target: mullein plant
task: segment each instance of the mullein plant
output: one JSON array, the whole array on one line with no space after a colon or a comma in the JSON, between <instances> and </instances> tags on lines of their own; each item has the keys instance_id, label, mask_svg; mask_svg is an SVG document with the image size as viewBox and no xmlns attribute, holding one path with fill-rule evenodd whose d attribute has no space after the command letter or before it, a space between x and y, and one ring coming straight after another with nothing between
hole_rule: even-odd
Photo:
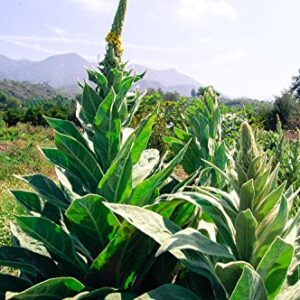
<instances>
[{"instance_id":1,"label":"mullein plant","mask_svg":"<svg viewBox=\"0 0 300 300\"><path fill-rule=\"evenodd\" d=\"M203 94L193 109L190 108L184 116L185 130L174 128L174 136L163 139L169 144L174 152L178 153L190 140L190 144L182 161L182 165L186 173L191 176L194 174L201 172L201 176L194 181L199 185L207 184L219 188L223 187L224 181L221 174L227 169L230 151L221 137L221 113L217 98L217 94L212 87L204 88Z\"/></svg>"},{"instance_id":2,"label":"mullein plant","mask_svg":"<svg viewBox=\"0 0 300 300\"><path fill-rule=\"evenodd\" d=\"M273 168L272 161L268 160L267 155L258 150L250 124L244 123L241 130L241 144L239 152L232 164L233 170L228 174L226 179L233 188L228 192L211 187L194 187L195 192L182 192L168 196L164 201L171 202L178 202L183 201L196 207L201 210L201 218L197 228L186 228L181 230L171 220L167 220L156 214L139 207L138 215L136 209L126 205L110 205L112 210L155 241L160 245L157 256L167 252L171 253L181 264L184 269L178 276L178 281L182 282L202 299L287 299L294 300L299 299L300 291L300 211L292 218L288 217L294 200L300 190L294 192L292 188L286 189L286 183L278 184L278 175L279 165ZM150 228L141 221L150 218L157 221L156 228Z\"/></svg>"},{"instance_id":3,"label":"mullein plant","mask_svg":"<svg viewBox=\"0 0 300 300\"><path fill-rule=\"evenodd\" d=\"M123 296L133 300L146 292L142 299L170 294L179 295L185 294L192 299L196 297L192 292L173 284L173 275L179 263L167 253L159 258L155 256L157 245L128 223L123 221L112 210L108 203L130 204L139 207L144 207L174 221L179 228L193 223L194 208L187 208L183 202L171 203L155 201L163 189L170 190L166 184L176 165L180 163L188 145L182 149L168 165L161 163L158 150L146 149L156 115L155 110L134 130L128 127L141 99L130 95L131 86L142 76L132 76L124 68L121 58L121 35L127 1L121 0L111 32L107 37L107 54L96 70L88 70L89 79L94 85L84 83L82 100L77 103L77 116L82 128L80 131L73 123L61 119L45 118L55 132L55 148L45 148L41 150L45 157L55 166L58 182L40 174L19 177L30 185L31 191L16 190L12 192L16 199L26 210L29 215L17 217L17 225L11 224L12 246L0 248L0 265L16 269L15 276L0 273L0 299L62 299L78 295L73 299L103 299L108 295L113 298ZM186 182L171 187L174 192L185 186ZM182 206L188 214L180 213Z\"/></svg>"}]
</instances>

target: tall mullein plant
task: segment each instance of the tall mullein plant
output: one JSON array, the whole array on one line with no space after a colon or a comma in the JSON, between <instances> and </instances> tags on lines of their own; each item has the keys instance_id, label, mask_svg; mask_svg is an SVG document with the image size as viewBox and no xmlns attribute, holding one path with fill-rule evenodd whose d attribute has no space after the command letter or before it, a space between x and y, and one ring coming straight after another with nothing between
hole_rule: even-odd
<instances>
[{"instance_id":1,"label":"tall mullein plant","mask_svg":"<svg viewBox=\"0 0 300 300\"><path fill-rule=\"evenodd\" d=\"M186 147L167 165L160 163L158 150L146 149L156 115L155 111L142 121L135 130L127 127L135 110L128 103L130 89L133 82L139 77L131 76L118 65L114 65L115 69L111 70L113 81L106 77L103 72L111 73L106 69L88 70L89 78L95 85L84 84L82 101L78 103L77 115L82 125L80 130L72 122L51 118L45 118L55 132L55 148L44 148L40 150L55 167L57 182L40 174L19 177L30 185L31 191L16 190L12 191L18 202L27 210L27 215L17 217L17 225L12 224L12 247L0 247L0 265L16 269L15 276L0 273L0 299L62 299L80 294L75 299L104 299L109 293L118 298L120 292L125 292L125 297L132 299L149 290L159 288L152 293L183 293L183 288L169 285L158 288L163 284L172 282L173 271L178 263L167 255L162 258L156 258L154 254L157 246L150 240L141 235L138 230L118 218L109 207L109 203L130 204L139 207L147 206L149 210L156 211L169 219L180 204L159 203L156 199L176 166L182 160ZM175 213L175 223L180 227L190 223L190 215ZM121 1L116 19L123 15L124 1ZM174 190L181 188L181 183ZM190 297L192 292L186 291ZM165 270L164 263L169 267Z\"/></svg>"},{"instance_id":2,"label":"tall mullein plant","mask_svg":"<svg viewBox=\"0 0 300 300\"><path fill-rule=\"evenodd\" d=\"M203 96L201 96L195 108L188 108L184 118L186 129L182 130L178 128L174 128L174 137L167 137L164 139L171 147L174 152L177 153L190 141L190 144L188 149L182 162L182 166L187 174L190 175L201 172L201 176L195 181L199 185L205 184L220 188L224 186L224 181L221 174L227 169L229 152L228 148L225 144L221 137L221 113L216 93L210 86L204 90Z\"/></svg>"}]
</instances>

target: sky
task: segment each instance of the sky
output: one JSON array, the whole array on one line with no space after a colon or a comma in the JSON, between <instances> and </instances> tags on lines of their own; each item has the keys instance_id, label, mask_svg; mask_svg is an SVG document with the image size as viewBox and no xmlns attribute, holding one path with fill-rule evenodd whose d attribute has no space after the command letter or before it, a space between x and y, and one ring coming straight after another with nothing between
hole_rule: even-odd
<instances>
[{"instance_id":1,"label":"sky","mask_svg":"<svg viewBox=\"0 0 300 300\"><path fill-rule=\"evenodd\" d=\"M212 85L223 94L235 97L245 96L261 99L271 99L290 86L292 76L296 75L300 66L300 40L299 36L300 20L300 0L130 0L124 33L125 59L134 64L138 64L157 69L175 69L193 78L204 85ZM92 62L103 55L105 47L104 38L110 27L118 1L114 0L0 0L0 53L14 59L42 60L49 56L62 53L75 52Z\"/></svg>"}]
</instances>

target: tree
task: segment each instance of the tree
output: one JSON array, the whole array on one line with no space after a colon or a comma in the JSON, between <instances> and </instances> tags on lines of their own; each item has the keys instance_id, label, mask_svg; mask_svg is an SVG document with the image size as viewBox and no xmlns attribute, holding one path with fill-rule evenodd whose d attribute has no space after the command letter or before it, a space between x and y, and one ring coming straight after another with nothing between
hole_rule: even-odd
<instances>
[{"instance_id":1,"label":"tree","mask_svg":"<svg viewBox=\"0 0 300 300\"><path fill-rule=\"evenodd\" d=\"M197 95L197 93L195 89L193 88L191 91L191 95L194 99Z\"/></svg>"},{"instance_id":2,"label":"tree","mask_svg":"<svg viewBox=\"0 0 300 300\"><path fill-rule=\"evenodd\" d=\"M23 112L17 109L12 108L8 108L4 113L3 115L3 119L4 121L7 125L9 127L15 126L16 124L22 120L23 116Z\"/></svg>"},{"instance_id":3,"label":"tree","mask_svg":"<svg viewBox=\"0 0 300 300\"><path fill-rule=\"evenodd\" d=\"M300 116L300 106L295 96L289 91L284 91L282 95L276 98L274 104L273 108L266 120L266 127L270 129L275 129L276 125L276 116L278 115L283 125L287 129L295 129L299 126Z\"/></svg>"},{"instance_id":4,"label":"tree","mask_svg":"<svg viewBox=\"0 0 300 300\"><path fill-rule=\"evenodd\" d=\"M293 83L292 81L291 91L295 97L296 97L298 102L300 103L300 68L298 72L299 73L298 75L293 77Z\"/></svg>"}]
</instances>

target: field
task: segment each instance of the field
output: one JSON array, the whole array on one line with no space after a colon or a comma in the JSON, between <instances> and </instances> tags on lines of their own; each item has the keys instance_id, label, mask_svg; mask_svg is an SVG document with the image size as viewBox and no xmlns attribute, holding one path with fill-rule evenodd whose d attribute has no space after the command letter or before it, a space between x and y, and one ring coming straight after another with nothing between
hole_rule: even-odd
<instances>
[{"instance_id":1,"label":"field","mask_svg":"<svg viewBox=\"0 0 300 300\"><path fill-rule=\"evenodd\" d=\"M53 167L45 160L38 149L37 145L42 146L48 146L53 144L53 135L51 130L40 127L33 127L29 125L22 124L12 128L6 129L2 123L0 130L0 192L1 196L0 203L0 244L1 246L10 244L10 240L9 225L10 221L14 220L15 215L23 212L21 208L16 203L14 198L9 191L15 189L28 189L28 186L21 180L15 177L15 175L24 175L42 172L53 178L54 174Z\"/></svg>"}]
</instances>

